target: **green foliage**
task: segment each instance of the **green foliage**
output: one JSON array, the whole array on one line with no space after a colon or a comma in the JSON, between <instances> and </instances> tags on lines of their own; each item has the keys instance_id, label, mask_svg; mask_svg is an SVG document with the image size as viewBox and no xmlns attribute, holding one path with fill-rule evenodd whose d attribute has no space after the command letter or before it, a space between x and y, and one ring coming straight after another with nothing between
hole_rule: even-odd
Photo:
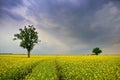
<instances>
[{"instance_id":1,"label":"green foliage","mask_svg":"<svg viewBox=\"0 0 120 80\"><path fill-rule=\"evenodd\" d=\"M37 29L32 26L34 25L28 25L28 27L25 26L23 30L22 28L19 29L20 33L14 35L15 38L12 40L17 40L17 39L21 40L20 45L22 47L26 49L27 49L28 53L28 57L30 57L30 51L32 50L36 43L40 42L38 39L38 32L35 30Z\"/></svg>"},{"instance_id":2,"label":"green foliage","mask_svg":"<svg viewBox=\"0 0 120 80\"><path fill-rule=\"evenodd\" d=\"M92 52L96 54L97 55L101 53L102 53L102 49L101 51L97 46L96 48L94 48Z\"/></svg>"}]
</instances>

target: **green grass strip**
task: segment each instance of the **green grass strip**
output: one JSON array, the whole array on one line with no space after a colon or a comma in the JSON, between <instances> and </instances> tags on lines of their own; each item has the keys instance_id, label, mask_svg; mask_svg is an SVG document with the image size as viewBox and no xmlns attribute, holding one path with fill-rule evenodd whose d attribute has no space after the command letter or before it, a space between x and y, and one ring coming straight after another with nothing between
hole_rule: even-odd
<instances>
[{"instance_id":1,"label":"green grass strip","mask_svg":"<svg viewBox=\"0 0 120 80\"><path fill-rule=\"evenodd\" d=\"M55 61L53 60L43 60L45 61L41 61L39 65L36 66L33 70L31 74L26 76L25 80L58 80L58 78L56 74L57 70L56 72L56 68Z\"/></svg>"}]
</instances>

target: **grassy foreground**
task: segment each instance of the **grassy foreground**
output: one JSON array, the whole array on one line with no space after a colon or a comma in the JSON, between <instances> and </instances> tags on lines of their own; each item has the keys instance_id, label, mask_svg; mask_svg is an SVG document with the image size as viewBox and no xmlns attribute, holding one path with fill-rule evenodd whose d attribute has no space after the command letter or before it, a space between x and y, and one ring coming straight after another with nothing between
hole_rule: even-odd
<instances>
[{"instance_id":1,"label":"grassy foreground","mask_svg":"<svg viewBox=\"0 0 120 80\"><path fill-rule=\"evenodd\" d=\"M87 56L69 56L48 56L32 55L31 58L27 58L26 55L0 55L0 80L120 80L120 56L118 55L101 55L97 56L93 55Z\"/></svg>"}]
</instances>

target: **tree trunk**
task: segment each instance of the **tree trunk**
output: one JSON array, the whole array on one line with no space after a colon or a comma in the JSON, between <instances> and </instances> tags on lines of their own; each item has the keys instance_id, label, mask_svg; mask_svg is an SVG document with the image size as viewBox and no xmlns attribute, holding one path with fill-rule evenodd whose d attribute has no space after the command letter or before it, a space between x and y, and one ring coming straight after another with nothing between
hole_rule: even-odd
<instances>
[{"instance_id":1,"label":"tree trunk","mask_svg":"<svg viewBox=\"0 0 120 80\"><path fill-rule=\"evenodd\" d=\"M28 58L30 58L30 50L26 50L28 51Z\"/></svg>"},{"instance_id":2,"label":"tree trunk","mask_svg":"<svg viewBox=\"0 0 120 80\"><path fill-rule=\"evenodd\" d=\"M95 54L98 55L98 53Z\"/></svg>"}]
</instances>

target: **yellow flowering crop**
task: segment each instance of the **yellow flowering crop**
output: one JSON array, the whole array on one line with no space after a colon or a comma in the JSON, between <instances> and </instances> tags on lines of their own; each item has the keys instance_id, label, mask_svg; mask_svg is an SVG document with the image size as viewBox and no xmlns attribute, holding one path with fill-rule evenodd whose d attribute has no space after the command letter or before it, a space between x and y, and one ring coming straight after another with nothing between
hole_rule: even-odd
<instances>
[{"instance_id":1,"label":"yellow flowering crop","mask_svg":"<svg viewBox=\"0 0 120 80\"><path fill-rule=\"evenodd\" d=\"M117 56L113 55L109 56L111 55L105 56L106 55L97 56L93 55L85 56L48 56L32 55L31 58L27 58L26 55L0 55L0 80L120 80L120 57L118 54Z\"/></svg>"}]
</instances>

